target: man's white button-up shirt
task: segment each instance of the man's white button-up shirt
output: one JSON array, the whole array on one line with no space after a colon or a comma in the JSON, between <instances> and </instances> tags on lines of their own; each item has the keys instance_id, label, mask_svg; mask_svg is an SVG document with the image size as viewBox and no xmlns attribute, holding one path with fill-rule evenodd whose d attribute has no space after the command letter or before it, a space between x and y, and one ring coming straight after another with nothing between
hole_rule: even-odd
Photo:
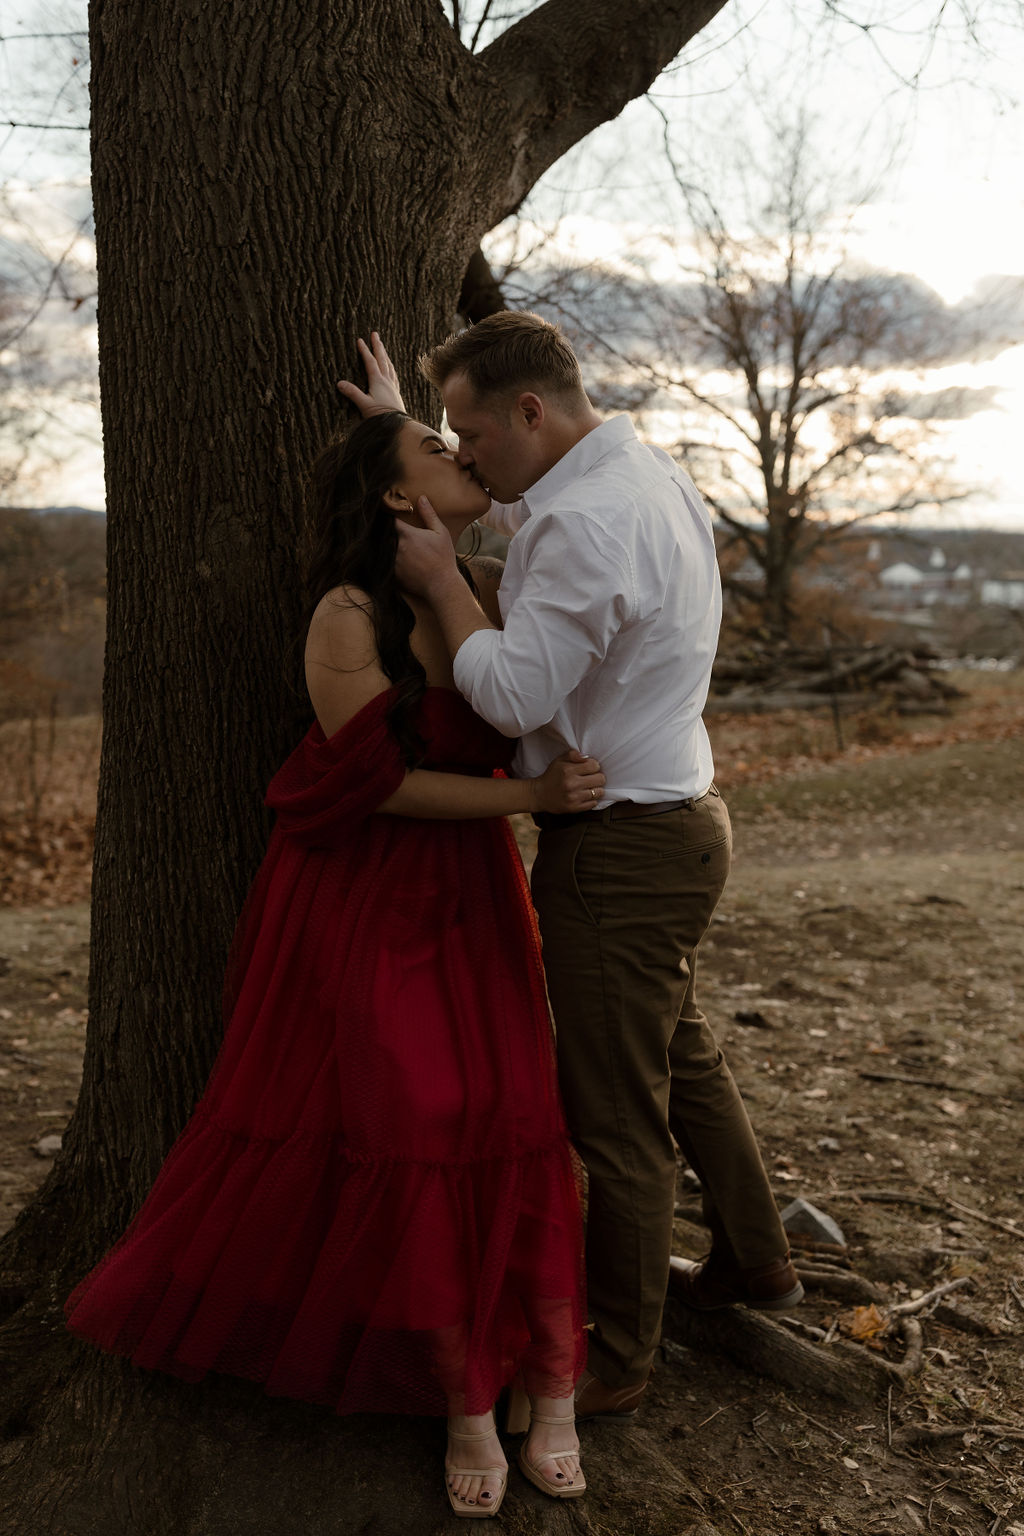
<instances>
[{"instance_id":1,"label":"man's white button-up shirt","mask_svg":"<svg viewBox=\"0 0 1024 1536\"><path fill-rule=\"evenodd\" d=\"M721 617L721 595L711 519L691 480L666 453L638 442L628 417L619 415L588 433L511 508L494 507L486 522L513 536L498 596L505 629L476 631L461 645L454 662L455 683L477 713L509 737L521 736L515 771L522 776L539 776L554 757L572 747L598 759L608 780L602 805L623 799L650 803L702 794L713 780L712 754L702 718Z\"/></svg>"}]
</instances>

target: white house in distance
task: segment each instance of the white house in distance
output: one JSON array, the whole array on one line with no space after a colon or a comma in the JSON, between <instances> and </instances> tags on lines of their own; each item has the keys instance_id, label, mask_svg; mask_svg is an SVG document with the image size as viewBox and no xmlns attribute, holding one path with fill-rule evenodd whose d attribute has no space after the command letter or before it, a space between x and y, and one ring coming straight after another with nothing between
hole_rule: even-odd
<instances>
[{"instance_id":1,"label":"white house in distance","mask_svg":"<svg viewBox=\"0 0 1024 1536\"><path fill-rule=\"evenodd\" d=\"M879 581L886 589L894 593L912 594L922 586L927 584L929 579L924 572L907 562L899 562L882 570L879 575Z\"/></svg>"},{"instance_id":2,"label":"white house in distance","mask_svg":"<svg viewBox=\"0 0 1024 1536\"><path fill-rule=\"evenodd\" d=\"M981 585L981 601L984 605L1005 607L1015 609L1024 609L1024 572L1010 572L999 578L986 578Z\"/></svg>"},{"instance_id":3,"label":"white house in distance","mask_svg":"<svg viewBox=\"0 0 1024 1536\"><path fill-rule=\"evenodd\" d=\"M929 606L939 602L961 604L969 600L971 589L972 568L964 562L951 571L941 550L935 549L930 553L928 570L923 570L906 561L901 561L885 568L878 575L879 583L891 599L908 605Z\"/></svg>"}]
</instances>

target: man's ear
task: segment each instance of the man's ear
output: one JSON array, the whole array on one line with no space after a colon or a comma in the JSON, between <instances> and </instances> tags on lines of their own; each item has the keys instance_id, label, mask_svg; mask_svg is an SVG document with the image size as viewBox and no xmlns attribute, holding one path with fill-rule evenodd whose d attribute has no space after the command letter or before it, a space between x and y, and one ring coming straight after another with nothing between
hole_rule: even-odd
<instances>
[{"instance_id":1,"label":"man's ear","mask_svg":"<svg viewBox=\"0 0 1024 1536\"><path fill-rule=\"evenodd\" d=\"M545 417L545 408L542 399L537 395L531 392L525 392L516 399L516 410L528 429L535 430L543 424Z\"/></svg>"},{"instance_id":2,"label":"man's ear","mask_svg":"<svg viewBox=\"0 0 1024 1536\"><path fill-rule=\"evenodd\" d=\"M395 486L389 488L383 495L382 499L392 512L410 512L414 509L408 497L399 487Z\"/></svg>"}]
</instances>

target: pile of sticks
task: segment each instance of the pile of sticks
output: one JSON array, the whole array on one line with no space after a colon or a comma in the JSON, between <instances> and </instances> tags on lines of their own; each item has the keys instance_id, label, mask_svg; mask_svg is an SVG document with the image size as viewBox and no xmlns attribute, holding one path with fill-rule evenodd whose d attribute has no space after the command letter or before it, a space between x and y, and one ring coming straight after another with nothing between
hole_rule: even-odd
<instances>
[{"instance_id":1,"label":"pile of sticks","mask_svg":"<svg viewBox=\"0 0 1024 1536\"><path fill-rule=\"evenodd\" d=\"M950 713L950 700L964 696L937 667L941 657L930 647L853 646L836 644L813 648L750 645L738 652L719 655L714 666L707 711L759 713L792 709L837 708L847 713L883 704L901 714Z\"/></svg>"}]
</instances>

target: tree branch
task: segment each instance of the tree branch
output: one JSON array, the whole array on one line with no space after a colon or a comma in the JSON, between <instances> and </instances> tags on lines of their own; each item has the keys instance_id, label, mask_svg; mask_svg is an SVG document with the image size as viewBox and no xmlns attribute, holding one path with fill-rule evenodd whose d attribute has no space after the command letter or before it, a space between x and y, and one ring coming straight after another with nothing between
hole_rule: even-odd
<instances>
[{"instance_id":1,"label":"tree branch","mask_svg":"<svg viewBox=\"0 0 1024 1536\"><path fill-rule=\"evenodd\" d=\"M644 94L661 71L724 6L728 0L549 0L504 32L474 59L493 80L496 99L488 101L486 133L506 132L510 160L505 184L494 189L494 201L488 212L488 228L515 210L544 171L597 126L614 118L634 98Z\"/></svg>"},{"instance_id":2,"label":"tree branch","mask_svg":"<svg viewBox=\"0 0 1024 1536\"><path fill-rule=\"evenodd\" d=\"M482 250L479 246L470 259L463 281L457 308L467 323L474 324L489 315L507 308L499 281L492 270Z\"/></svg>"}]
</instances>

